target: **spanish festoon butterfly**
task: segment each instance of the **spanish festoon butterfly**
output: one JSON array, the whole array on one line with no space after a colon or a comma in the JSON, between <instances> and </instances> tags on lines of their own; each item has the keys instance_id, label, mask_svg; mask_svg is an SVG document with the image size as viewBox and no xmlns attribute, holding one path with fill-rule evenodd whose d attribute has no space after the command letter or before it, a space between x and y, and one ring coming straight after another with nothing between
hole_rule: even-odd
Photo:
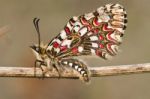
<instances>
[{"instance_id":1,"label":"spanish festoon butterfly","mask_svg":"<svg viewBox=\"0 0 150 99\"><path fill-rule=\"evenodd\" d=\"M80 16L75 16L71 18L60 33L47 44L42 44L40 38L39 26L38 25L39 19L35 18L33 21L38 34L38 39L39 41L37 45L35 45L31 46L32 49L36 57L35 66L36 66L38 62L38 65L42 68L41 66L45 66L50 70L51 68L55 68L58 72L60 75L60 69L64 67L70 67L77 71L80 75L80 79L86 82L90 81L90 72L85 64L79 60L73 57L75 56L88 55L96 55L104 59L108 59L108 58L117 54L119 45L122 43L122 38L124 34L124 30L126 29L127 21L127 15L125 10L123 6L119 4L106 4L106 5L99 8L97 10L90 13L87 13ZM45 73L44 70L43 73Z\"/></svg>"}]
</instances>

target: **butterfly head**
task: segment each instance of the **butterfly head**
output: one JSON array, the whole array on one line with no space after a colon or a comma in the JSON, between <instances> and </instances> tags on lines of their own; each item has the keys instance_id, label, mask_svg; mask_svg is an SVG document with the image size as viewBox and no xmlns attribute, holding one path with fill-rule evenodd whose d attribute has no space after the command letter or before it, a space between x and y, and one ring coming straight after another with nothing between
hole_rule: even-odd
<instances>
[{"instance_id":1,"label":"butterfly head","mask_svg":"<svg viewBox=\"0 0 150 99\"><path fill-rule=\"evenodd\" d=\"M35 55L37 59L42 61L43 59L46 54L46 48L42 43L40 46L36 44L31 46L30 47Z\"/></svg>"}]
</instances>

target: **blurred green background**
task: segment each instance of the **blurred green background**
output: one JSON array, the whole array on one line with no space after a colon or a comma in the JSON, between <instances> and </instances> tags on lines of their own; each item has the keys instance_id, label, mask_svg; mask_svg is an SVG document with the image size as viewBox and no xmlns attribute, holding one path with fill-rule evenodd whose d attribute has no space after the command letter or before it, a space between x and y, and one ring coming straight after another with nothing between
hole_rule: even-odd
<instances>
[{"instance_id":1,"label":"blurred green background","mask_svg":"<svg viewBox=\"0 0 150 99\"><path fill-rule=\"evenodd\" d=\"M110 3L119 3L123 5L126 9L128 14L128 26L125 32L124 40L121 46L122 52L112 59L113 60L106 61L96 57L80 57L90 66L104 66L113 65L128 64L145 63L150 62L150 26L150 1L148 0L97 0L0 0L0 64L2 66L19 66L21 67L26 66L33 67L35 58L30 49L29 46L37 42L37 37L36 32L33 26L32 20L35 16L41 19L40 24L40 29L42 33L42 39L44 43L48 43L51 39L59 33L67 22L72 16L75 16L90 12L105 4ZM150 95L150 74L138 74L136 75L116 76L110 77L92 78L92 82L90 85L86 85L79 80L55 79L45 79L43 80L35 78L0 78L0 99L149 99Z\"/></svg>"}]
</instances>

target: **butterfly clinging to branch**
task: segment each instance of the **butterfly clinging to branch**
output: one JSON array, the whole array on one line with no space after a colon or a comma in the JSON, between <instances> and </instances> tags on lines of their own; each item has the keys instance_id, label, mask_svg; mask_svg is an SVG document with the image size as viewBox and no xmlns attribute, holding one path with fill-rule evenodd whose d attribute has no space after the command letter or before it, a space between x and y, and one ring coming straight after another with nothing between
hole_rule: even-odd
<instances>
[{"instance_id":1,"label":"butterfly clinging to branch","mask_svg":"<svg viewBox=\"0 0 150 99\"><path fill-rule=\"evenodd\" d=\"M71 18L60 33L47 44L45 44L45 45L41 43L39 27L38 25L39 19L35 18L33 21L35 27L38 35L38 44L36 45L31 46L32 49L36 57L35 66L38 65L43 71L43 73L45 73L44 69L41 67L44 66L49 70L53 68L55 68L58 72L61 77L61 68L66 67L70 67L78 72L79 76L79 78L85 82L88 82L90 79L90 71L89 71L87 66L81 61L73 57L75 56L90 55L96 55L104 59L108 59L109 57L114 56L117 54L119 45L122 43L122 38L124 34L124 30L126 29L127 21L127 15L125 10L123 6L119 4L106 4L106 5L99 8L97 10L90 13L87 13L80 16L75 16Z\"/></svg>"}]
</instances>

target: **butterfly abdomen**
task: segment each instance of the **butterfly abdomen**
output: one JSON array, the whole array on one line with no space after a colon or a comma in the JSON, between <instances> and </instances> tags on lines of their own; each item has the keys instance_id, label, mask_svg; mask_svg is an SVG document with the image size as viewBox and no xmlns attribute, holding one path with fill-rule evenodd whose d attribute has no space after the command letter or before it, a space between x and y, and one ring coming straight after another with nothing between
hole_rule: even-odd
<instances>
[{"instance_id":1,"label":"butterfly abdomen","mask_svg":"<svg viewBox=\"0 0 150 99\"><path fill-rule=\"evenodd\" d=\"M82 62L76 59L69 58L67 59L63 59L61 60L61 64L64 66L71 67L72 68L79 73L79 75L80 79L84 81L85 82L89 82L89 76L90 76L87 66Z\"/></svg>"}]
</instances>

